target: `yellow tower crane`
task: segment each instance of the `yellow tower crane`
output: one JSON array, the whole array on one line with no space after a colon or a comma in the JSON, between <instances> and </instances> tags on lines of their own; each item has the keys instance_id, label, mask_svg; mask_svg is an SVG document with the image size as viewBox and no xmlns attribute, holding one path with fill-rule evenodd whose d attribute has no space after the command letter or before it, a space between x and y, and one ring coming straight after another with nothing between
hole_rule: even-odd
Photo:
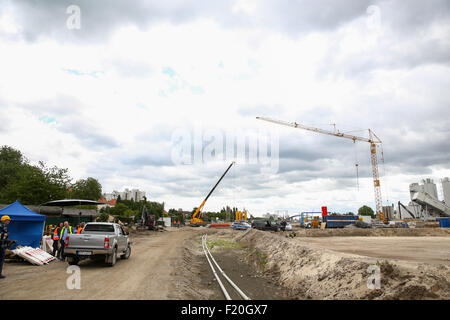
<instances>
[{"instance_id":1,"label":"yellow tower crane","mask_svg":"<svg viewBox=\"0 0 450 320\"><path fill-rule=\"evenodd\" d=\"M372 130L368 129L369 133L369 138L355 136L339 132L340 131L334 132L318 128L316 128L300 124L277 120L265 117L256 117L256 119L262 120L278 124L292 127L306 130L329 135L350 139L355 143L357 141L362 141L370 143L370 149L372 168L374 188L375 194L376 214L377 218L378 218L384 222L387 222L382 212L382 202L380 182L379 176L378 165L377 153L376 148L377 144L381 145L382 141L378 138Z\"/></svg>"}]
</instances>

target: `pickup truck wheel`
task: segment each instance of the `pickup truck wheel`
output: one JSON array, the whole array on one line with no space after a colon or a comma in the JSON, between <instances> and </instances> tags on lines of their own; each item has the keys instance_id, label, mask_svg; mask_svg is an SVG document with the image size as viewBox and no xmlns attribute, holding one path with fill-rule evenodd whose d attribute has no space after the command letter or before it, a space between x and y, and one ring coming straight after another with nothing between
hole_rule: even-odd
<instances>
[{"instance_id":1,"label":"pickup truck wheel","mask_svg":"<svg viewBox=\"0 0 450 320\"><path fill-rule=\"evenodd\" d=\"M117 248L115 247L112 254L107 258L109 258L108 261L109 259L108 265L112 267L113 266L116 264L117 258Z\"/></svg>"},{"instance_id":2,"label":"pickup truck wheel","mask_svg":"<svg viewBox=\"0 0 450 320\"><path fill-rule=\"evenodd\" d=\"M79 261L79 258L77 257L67 257L67 261L69 265L77 265Z\"/></svg>"},{"instance_id":3,"label":"pickup truck wheel","mask_svg":"<svg viewBox=\"0 0 450 320\"><path fill-rule=\"evenodd\" d=\"M121 254L121 259L128 259L130 257L131 253L131 249L130 245L128 245L126 250L124 254L122 256Z\"/></svg>"}]
</instances>

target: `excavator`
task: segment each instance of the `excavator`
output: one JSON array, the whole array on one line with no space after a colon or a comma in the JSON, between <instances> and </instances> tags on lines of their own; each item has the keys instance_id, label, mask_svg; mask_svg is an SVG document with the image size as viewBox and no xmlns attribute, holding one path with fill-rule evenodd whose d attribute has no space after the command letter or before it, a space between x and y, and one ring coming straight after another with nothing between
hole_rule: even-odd
<instances>
[{"instance_id":1,"label":"excavator","mask_svg":"<svg viewBox=\"0 0 450 320\"><path fill-rule=\"evenodd\" d=\"M193 227L203 226L207 223L201 219L202 213L201 211L206 202L212 193L224 177L235 162L236 161L233 161L226 170L214 186L210 191L199 207L197 208L190 221L190 225Z\"/></svg>"}]
</instances>

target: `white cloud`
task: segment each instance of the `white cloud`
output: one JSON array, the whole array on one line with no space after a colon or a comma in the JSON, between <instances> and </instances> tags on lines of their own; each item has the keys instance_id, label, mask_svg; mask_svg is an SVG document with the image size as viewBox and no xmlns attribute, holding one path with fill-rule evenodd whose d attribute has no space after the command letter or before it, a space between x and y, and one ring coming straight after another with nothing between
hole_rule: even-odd
<instances>
[{"instance_id":1,"label":"white cloud","mask_svg":"<svg viewBox=\"0 0 450 320\"><path fill-rule=\"evenodd\" d=\"M360 192L357 192L352 142L255 121L256 116L268 116L332 129L329 123L337 123L338 128L349 130L372 128L385 143L388 180L392 201L408 199L408 184L418 180L421 173L439 177L449 174L447 156L449 85L449 23L442 19L430 20L419 34L405 35L393 27L391 8L380 4L380 26L374 29L367 22L367 9L343 8L327 26L318 26L309 20L310 13L303 12L304 26L298 35L289 28L266 24L267 3L234 1L235 17L247 16L251 23L232 24L202 15L176 22L162 19L145 26L120 20L101 41L65 41L58 35L28 41L10 34L22 34L27 26L18 23L12 14L0 15L0 26L9 34L0 45L0 114L5 124L0 133L0 142L20 149L33 161L41 160L69 169L75 179L91 175L100 179L105 191L131 186L146 190L153 199L166 202L166 207L189 209L198 206L230 160L190 166L174 166L170 159L171 135L174 130L199 128L231 131L242 129L254 132L260 128L280 131L280 173L271 176L247 166L239 165L235 176L228 176L208 202L206 210L216 210L227 204L244 206L256 215L283 208L294 212L317 210L325 204L333 211L355 211L364 204L374 205L368 146L358 145L358 157L361 162ZM276 11L273 22L284 15L291 20L296 14L292 12Z\"/></svg>"}]
</instances>

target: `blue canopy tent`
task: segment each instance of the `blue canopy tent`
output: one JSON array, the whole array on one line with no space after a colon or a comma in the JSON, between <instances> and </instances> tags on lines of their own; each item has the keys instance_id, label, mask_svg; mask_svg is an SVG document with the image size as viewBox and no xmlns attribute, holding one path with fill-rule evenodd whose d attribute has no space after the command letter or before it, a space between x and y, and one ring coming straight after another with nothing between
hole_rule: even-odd
<instances>
[{"instance_id":1,"label":"blue canopy tent","mask_svg":"<svg viewBox=\"0 0 450 320\"><path fill-rule=\"evenodd\" d=\"M0 217L7 214L11 219L8 229L9 240L15 240L16 242L11 249L13 249L18 245L25 246L29 246L34 248L38 248L43 234L44 225L46 218L46 216L36 213L22 205L19 201L15 201L15 202L0 210Z\"/></svg>"}]
</instances>

